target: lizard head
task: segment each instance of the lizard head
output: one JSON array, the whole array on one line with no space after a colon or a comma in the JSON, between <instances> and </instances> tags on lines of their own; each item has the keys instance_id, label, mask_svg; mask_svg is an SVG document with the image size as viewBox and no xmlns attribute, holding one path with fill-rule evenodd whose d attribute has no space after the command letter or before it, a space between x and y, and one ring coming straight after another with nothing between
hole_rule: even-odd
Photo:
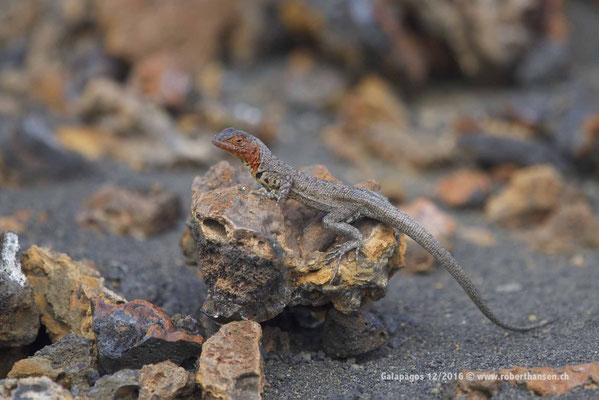
<instances>
[{"instance_id":1,"label":"lizard head","mask_svg":"<svg viewBox=\"0 0 599 400\"><path fill-rule=\"evenodd\" d=\"M260 147L259 142L254 136L245 132L231 128L226 128L218 134L213 137L212 142L214 145L240 158L248 167L255 174L257 171L261 161Z\"/></svg>"}]
</instances>

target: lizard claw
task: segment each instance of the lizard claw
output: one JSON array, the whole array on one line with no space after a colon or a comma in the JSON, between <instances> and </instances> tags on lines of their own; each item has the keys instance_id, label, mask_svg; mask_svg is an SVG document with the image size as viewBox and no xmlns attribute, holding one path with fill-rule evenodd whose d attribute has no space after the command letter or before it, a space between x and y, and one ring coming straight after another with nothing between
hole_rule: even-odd
<instances>
[{"instance_id":1,"label":"lizard claw","mask_svg":"<svg viewBox=\"0 0 599 400\"><path fill-rule=\"evenodd\" d=\"M361 243L357 241L353 242L350 241L337 245L330 251L326 255L324 259L327 263L329 263L336 259L337 261L335 269L333 276L329 282L332 285L337 276L339 270L341 258L347 253L355 249L356 255L356 259L355 261L357 265L360 250L361 246Z\"/></svg>"}]
</instances>

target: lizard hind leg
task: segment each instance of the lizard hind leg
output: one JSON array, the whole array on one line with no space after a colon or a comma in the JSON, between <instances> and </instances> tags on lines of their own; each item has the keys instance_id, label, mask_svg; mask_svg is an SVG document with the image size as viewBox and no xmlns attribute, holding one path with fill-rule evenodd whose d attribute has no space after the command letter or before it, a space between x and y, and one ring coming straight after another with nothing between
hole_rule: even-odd
<instances>
[{"instance_id":1,"label":"lizard hind leg","mask_svg":"<svg viewBox=\"0 0 599 400\"><path fill-rule=\"evenodd\" d=\"M357 264L359 251L363 243L363 239L362 235L358 229L346 221L354 220L356 213L352 210L338 210L327 214L323 219L323 224L326 229L349 238L347 241L336 246L326 254L325 261L330 262L337 260L335 271L329 283L332 284L337 276L339 269L341 259L344 255L352 250L356 250L356 262Z\"/></svg>"}]
</instances>

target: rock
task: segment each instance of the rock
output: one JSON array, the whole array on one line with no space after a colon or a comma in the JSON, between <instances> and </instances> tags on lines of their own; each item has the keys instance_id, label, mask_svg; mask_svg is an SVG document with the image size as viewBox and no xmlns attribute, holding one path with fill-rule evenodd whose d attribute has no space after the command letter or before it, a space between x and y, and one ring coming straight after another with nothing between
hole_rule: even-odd
<instances>
[{"instance_id":1,"label":"rock","mask_svg":"<svg viewBox=\"0 0 599 400\"><path fill-rule=\"evenodd\" d=\"M76 396L84 396L90 388L88 380L97 368L96 363L96 353L93 340L72 334L68 334L53 345L49 345L36 352L33 356L17 362L8 374L8 378L22 378L40 376L46 376L69 390Z\"/></svg>"},{"instance_id":2,"label":"rock","mask_svg":"<svg viewBox=\"0 0 599 400\"><path fill-rule=\"evenodd\" d=\"M327 314L323 331L323 350L331 357L343 358L361 355L378 348L387 342L388 338L388 334L382 323L371 313L366 311L355 312L350 314L345 314L332 308Z\"/></svg>"},{"instance_id":3,"label":"rock","mask_svg":"<svg viewBox=\"0 0 599 400\"><path fill-rule=\"evenodd\" d=\"M290 352L290 339L288 333L275 326L264 326L262 329L262 348L265 353L278 352Z\"/></svg>"},{"instance_id":4,"label":"rock","mask_svg":"<svg viewBox=\"0 0 599 400\"><path fill-rule=\"evenodd\" d=\"M237 27L243 27L243 3L237 0L207 1L182 0L176 5L161 3L156 4L143 0L133 0L124 5L119 0L96 0L98 23L103 33L105 47L109 53L126 59L131 62L135 63L149 56L166 51L173 53L187 66L198 68L217 57L226 45L224 39L229 35L236 36L235 31ZM245 29L246 35L251 32ZM247 37L246 44L251 41ZM206 22L198 24L200 20Z\"/></svg>"},{"instance_id":5,"label":"rock","mask_svg":"<svg viewBox=\"0 0 599 400\"><path fill-rule=\"evenodd\" d=\"M489 6L485 1L478 1L465 5L460 3L410 0L391 2L359 2L331 1L327 2L286 0L276 3L279 21L287 30L289 35L296 40L307 39L323 53L354 69L366 67L371 56L377 57L377 68L395 76L399 76L406 84L422 84L438 71L446 71L451 60L462 75L472 78L510 78L519 65L524 64L519 70L532 71L532 61L525 62L528 54L544 43L564 43L567 37L566 28L558 29L554 27L566 25L562 2L506 2ZM562 64L555 62L543 69L537 68L533 69L550 77L555 69L559 70ZM531 19L529 15L537 15L539 19Z\"/></svg>"},{"instance_id":6,"label":"rock","mask_svg":"<svg viewBox=\"0 0 599 400\"><path fill-rule=\"evenodd\" d=\"M191 222L188 221L179 241L179 245L183 254L185 258L185 264L192 266L197 266L198 264L195 240L194 241L193 234L191 228Z\"/></svg>"},{"instance_id":7,"label":"rock","mask_svg":"<svg viewBox=\"0 0 599 400\"><path fill-rule=\"evenodd\" d=\"M59 131L58 139L64 146L91 158L107 157L124 162L136 169L166 167L182 164L202 165L215 159L214 151L207 141L188 137L179 131L167 113L155 104L141 97L132 90L127 90L115 82L104 79L94 79L87 84L77 107L79 116L88 125L84 127L67 127Z\"/></svg>"},{"instance_id":8,"label":"rock","mask_svg":"<svg viewBox=\"0 0 599 400\"><path fill-rule=\"evenodd\" d=\"M91 301L101 299L109 303L115 304L126 301L122 297L104 287L104 281L98 272L82 262L73 261L65 254L58 254L44 248L33 246L22 255L21 260L24 272L33 288L35 302L41 313L41 321L53 342L57 341L69 332L88 338L93 339Z\"/></svg>"},{"instance_id":9,"label":"rock","mask_svg":"<svg viewBox=\"0 0 599 400\"><path fill-rule=\"evenodd\" d=\"M145 238L162 233L172 228L177 222L181 213L181 206L177 195L166 191L157 186L153 186L145 189L132 189L110 185L104 185L93 195L79 214L77 218L80 225L85 228L125 235L129 235L139 238Z\"/></svg>"},{"instance_id":10,"label":"rock","mask_svg":"<svg viewBox=\"0 0 599 400\"><path fill-rule=\"evenodd\" d=\"M18 379L10 379L0 380L0 398L13 399L18 399L61 400L73 400L71 393L58 384L53 382L47 377L34 377Z\"/></svg>"},{"instance_id":11,"label":"rock","mask_svg":"<svg viewBox=\"0 0 599 400\"><path fill-rule=\"evenodd\" d=\"M131 87L145 97L156 101L167 106L176 108L184 105L186 98L191 92L193 88L193 81L190 72L183 67L175 55L164 52L148 56L135 65L129 83Z\"/></svg>"},{"instance_id":12,"label":"rock","mask_svg":"<svg viewBox=\"0 0 599 400\"><path fill-rule=\"evenodd\" d=\"M26 210L19 210L10 216L0 217L0 232L11 232L19 234L24 232L26 228L26 223L30 217L30 213Z\"/></svg>"},{"instance_id":13,"label":"rock","mask_svg":"<svg viewBox=\"0 0 599 400\"><path fill-rule=\"evenodd\" d=\"M491 186L491 181L489 175L481 171L464 169L461 169L443 178L438 185L438 196L445 204L451 207L457 207L478 206L482 204L490 192Z\"/></svg>"},{"instance_id":14,"label":"rock","mask_svg":"<svg viewBox=\"0 0 599 400\"><path fill-rule=\"evenodd\" d=\"M339 238L324 229L317 212L292 200L288 201L281 207L276 207L275 202L248 192L255 182L247 171L231 167L228 163L221 162L210 169L205 176L194 179L192 206L192 230L196 241L197 257L201 262L200 272L209 290L202 310L214 318L265 321L281 313L286 306L301 305L319 306L331 303L338 309L349 312L358 310L364 297L378 299L382 297L389 277L403 261L403 241L396 240L394 230L374 221L365 219L355 224L364 236L365 242L357 267L353 257L343 257L336 282L329 284L334 272L334 266L323 261L328 248L345 239ZM323 166L306 172L325 179L331 176Z\"/></svg>"},{"instance_id":15,"label":"rock","mask_svg":"<svg viewBox=\"0 0 599 400\"><path fill-rule=\"evenodd\" d=\"M89 171L89 166L79 155L64 150L55 140L47 118L40 115L28 115L19 122L9 121L3 121L3 125L0 131L0 183L7 183L13 185L19 185L42 181L68 179L82 174Z\"/></svg>"},{"instance_id":16,"label":"rock","mask_svg":"<svg viewBox=\"0 0 599 400\"><path fill-rule=\"evenodd\" d=\"M39 312L34 300L34 295L31 285L23 273L18 257L19 245L18 236L10 231L6 233L0 233L0 288L0 343L0 349L7 347L20 347L31 343L36 339L39 328Z\"/></svg>"},{"instance_id":17,"label":"rock","mask_svg":"<svg viewBox=\"0 0 599 400\"><path fill-rule=\"evenodd\" d=\"M533 250L540 251L547 254L569 253L584 248L599 248L599 217L594 214L588 202L584 201L576 201L562 204L539 226L527 235L530 244Z\"/></svg>"},{"instance_id":18,"label":"rock","mask_svg":"<svg viewBox=\"0 0 599 400\"><path fill-rule=\"evenodd\" d=\"M23 359L28 357L30 353L30 346L23 347L13 347L11 348L7 347L0 349L0 379L6 378L9 372L12 368L15 363Z\"/></svg>"},{"instance_id":19,"label":"rock","mask_svg":"<svg viewBox=\"0 0 599 400\"><path fill-rule=\"evenodd\" d=\"M560 153L549 143L536 140L524 140L501 137L482 135L466 135L459 138L459 145L461 149L471 154L480 164L493 166L504 164L515 164L521 166L531 166L541 164L551 164L563 170L568 164Z\"/></svg>"},{"instance_id":20,"label":"rock","mask_svg":"<svg viewBox=\"0 0 599 400\"><path fill-rule=\"evenodd\" d=\"M198 335L190 335L184 332L176 330L171 320L163 310L144 300L136 300L120 305L110 305L101 300L94 302L93 319L93 328L97 342L100 371L111 373L124 368L137 369L145 365L170 360L178 364L197 356L201 352L203 337Z\"/></svg>"},{"instance_id":21,"label":"rock","mask_svg":"<svg viewBox=\"0 0 599 400\"><path fill-rule=\"evenodd\" d=\"M384 80L375 76L370 76L365 78L352 90L343 99L339 107L339 122L326 128L323 134L326 144L334 154L350 161L360 163L368 162L372 159L382 159L391 163L406 163L420 167L429 166L445 162L451 158L454 149L451 143L441 140L436 137L423 132L415 132L408 122L406 107Z\"/></svg>"},{"instance_id":22,"label":"rock","mask_svg":"<svg viewBox=\"0 0 599 400\"><path fill-rule=\"evenodd\" d=\"M540 165L522 169L513 175L508 184L500 193L491 197L487 202L485 211L488 218L495 222L510 226L526 226L544 219L549 213L557 207L565 187L562 176L556 169L549 165Z\"/></svg>"},{"instance_id":23,"label":"rock","mask_svg":"<svg viewBox=\"0 0 599 400\"><path fill-rule=\"evenodd\" d=\"M111 375L106 375L99 378L89 392L87 396L92 399L96 399L100 400L109 399L136 400L138 399L140 382L140 370L123 369Z\"/></svg>"},{"instance_id":24,"label":"rock","mask_svg":"<svg viewBox=\"0 0 599 400\"><path fill-rule=\"evenodd\" d=\"M429 232L436 238L437 238L446 249L451 250L453 246L453 240L456 230L456 223L454 219L442 211L431 201L425 198L419 198L408 204L399 208L418 222ZM435 264L435 260L433 256L408 237L406 240L408 245L405 256L405 267L404 271L411 273L426 273L431 272Z\"/></svg>"},{"instance_id":25,"label":"rock","mask_svg":"<svg viewBox=\"0 0 599 400\"><path fill-rule=\"evenodd\" d=\"M561 153L570 158L579 169L586 172L596 172L599 168L599 120L599 105L594 94L589 95L583 92L583 94L576 94L570 99L565 110L556 109L554 113L556 115L554 123L550 125L549 133L553 141L554 145Z\"/></svg>"},{"instance_id":26,"label":"rock","mask_svg":"<svg viewBox=\"0 0 599 400\"><path fill-rule=\"evenodd\" d=\"M152 400L157 399L172 400L182 398L186 398L194 391L195 381L193 374L189 373L183 368L178 366L170 361L165 361L157 364L144 365L141 370L139 381L140 387L139 400Z\"/></svg>"},{"instance_id":27,"label":"rock","mask_svg":"<svg viewBox=\"0 0 599 400\"><path fill-rule=\"evenodd\" d=\"M260 343L262 332L259 324L252 321L236 321L225 325L213 336L206 341L199 359L196 380L202 388L206 398L215 399L261 399L265 383L263 362L260 351Z\"/></svg>"},{"instance_id":28,"label":"rock","mask_svg":"<svg viewBox=\"0 0 599 400\"><path fill-rule=\"evenodd\" d=\"M513 386L543 397L550 396L559 396L581 387L588 389L596 389L599 382L599 362L593 362L584 364L568 365L560 368L544 367L535 367L529 368L517 366L511 368L492 371L463 371L464 378L458 380L455 398L487 398L497 396L501 391L502 383L506 382ZM548 377L541 380L541 376Z\"/></svg>"}]
</instances>

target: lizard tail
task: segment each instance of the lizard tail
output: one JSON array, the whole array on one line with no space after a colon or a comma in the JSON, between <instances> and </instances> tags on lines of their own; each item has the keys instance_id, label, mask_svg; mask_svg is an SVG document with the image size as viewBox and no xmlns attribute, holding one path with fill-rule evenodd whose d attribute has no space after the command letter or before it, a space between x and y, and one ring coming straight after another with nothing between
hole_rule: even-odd
<instances>
[{"instance_id":1,"label":"lizard tail","mask_svg":"<svg viewBox=\"0 0 599 400\"><path fill-rule=\"evenodd\" d=\"M416 221L390 204L381 207L380 211L384 216L382 222L394 227L405 234L410 237L426 250L451 274L482 313L491 321L495 324L507 330L523 332L540 328L554 322L554 320L528 326L515 326L504 322L492 312L469 277L451 254L451 253L444 248L440 242L429 233Z\"/></svg>"}]
</instances>

